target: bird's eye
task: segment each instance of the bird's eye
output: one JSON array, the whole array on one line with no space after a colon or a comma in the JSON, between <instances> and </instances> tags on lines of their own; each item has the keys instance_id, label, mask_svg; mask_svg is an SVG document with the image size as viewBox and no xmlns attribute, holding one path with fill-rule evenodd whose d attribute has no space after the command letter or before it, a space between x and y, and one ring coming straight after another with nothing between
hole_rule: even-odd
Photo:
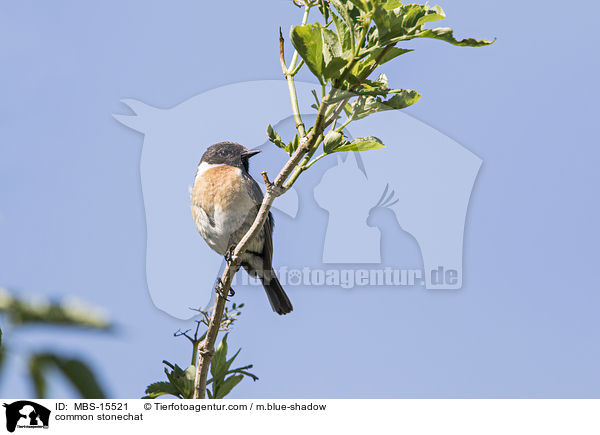
<instances>
[{"instance_id":1,"label":"bird's eye","mask_svg":"<svg viewBox=\"0 0 600 435\"><path fill-rule=\"evenodd\" d=\"M222 156L226 156L228 154L227 150L220 150L219 154Z\"/></svg>"}]
</instances>

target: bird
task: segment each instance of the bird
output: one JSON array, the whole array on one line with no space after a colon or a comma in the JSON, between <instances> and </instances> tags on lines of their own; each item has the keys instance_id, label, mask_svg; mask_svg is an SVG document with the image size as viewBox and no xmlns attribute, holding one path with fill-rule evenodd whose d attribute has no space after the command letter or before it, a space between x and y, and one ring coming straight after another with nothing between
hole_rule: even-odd
<instances>
[{"instance_id":1,"label":"bird","mask_svg":"<svg viewBox=\"0 0 600 435\"><path fill-rule=\"evenodd\" d=\"M241 144L233 142L220 142L207 148L198 165L191 194L191 209L196 228L210 248L228 259L237 244L250 228L256 217L263 199L262 190L249 173L249 159L261 150L249 150ZM241 256L241 265L250 276L259 278L264 288L273 311L280 315L291 313L293 307L272 268L273 245L272 238L274 223L273 215L269 212L268 216L259 234L251 241L246 250Z\"/></svg>"}]
</instances>

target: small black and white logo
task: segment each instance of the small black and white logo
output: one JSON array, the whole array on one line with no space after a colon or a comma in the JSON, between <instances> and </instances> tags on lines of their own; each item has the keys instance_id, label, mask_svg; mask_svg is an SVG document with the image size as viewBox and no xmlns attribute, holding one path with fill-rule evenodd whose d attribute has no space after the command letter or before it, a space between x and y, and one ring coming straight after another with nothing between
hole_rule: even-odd
<instances>
[{"instance_id":1,"label":"small black and white logo","mask_svg":"<svg viewBox=\"0 0 600 435\"><path fill-rule=\"evenodd\" d=\"M50 410L32 401L22 400L7 404L2 404L6 409L6 429L10 432L14 432L16 428L25 428L29 429L42 428L48 428L50 415Z\"/></svg>"}]
</instances>

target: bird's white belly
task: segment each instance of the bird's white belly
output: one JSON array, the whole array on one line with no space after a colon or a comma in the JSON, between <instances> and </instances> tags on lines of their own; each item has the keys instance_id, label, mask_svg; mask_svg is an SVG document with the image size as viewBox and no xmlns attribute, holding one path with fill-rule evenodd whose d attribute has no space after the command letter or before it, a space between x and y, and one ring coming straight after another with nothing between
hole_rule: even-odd
<instances>
[{"instance_id":1,"label":"bird's white belly","mask_svg":"<svg viewBox=\"0 0 600 435\"><path fill-rule=\"evenodd\" d=\"M215 208L211 221L203 210L199 210L197 213L196 225L201 235L210 247L221 255L224 255L232 243L236 243L240 240L232 240L232 235L241 229L248 230L243 226L248 226L248 214L256 211L256 207L248 196L246 202L241 198L236 204L235 208L224 211L219 208Z\"/></svg>"}]
</instances>

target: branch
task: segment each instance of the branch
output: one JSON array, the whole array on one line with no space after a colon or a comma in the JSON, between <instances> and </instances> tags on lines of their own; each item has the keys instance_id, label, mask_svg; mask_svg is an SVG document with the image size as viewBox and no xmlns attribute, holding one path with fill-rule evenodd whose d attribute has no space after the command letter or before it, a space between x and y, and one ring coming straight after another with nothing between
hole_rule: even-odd
<instances>
[{"instance_id":1,"label":"branch","mask_svg":"<svg viewBox=\"0 0 600 435\"><path fill-rule=\"evenodd\" d=\"M296 163L292 168L293 172L288 181L284 187L287 190L293 185L316 150L316 146L319 144L321 135L327 125L323 123L327 109L329 105L329 101L331 97L331 93L322 99L319 108L313 129L312 129L308 139L305 143L298 148L298 150L306 146L306 151L302 154L303 160L301 160L300 165ZM286 166L291 162L289 160Z\"/></svg>"},{"instance_id":2,"label":"branch","mask_svg":"<svg viewBox=\"0 0 600 435\"><path fill-rule=\"evenodd\" d=\"M200 399L205 398L208 372L213 355L216 340L225 308L226 298L229 294L233 277L240 267L241 257L251 241L261 230L268 216L269 211L274 200L288 190L283 186L286 179L310 149L311 139L304 137L298 148L281 170L273 184L269 181L266 172L262 172L266 187L266 192L257 215L251 227L237 245L219 280L216 301L205 338L198 347L198 361L194 386L194 399ZM316 137L311 133L311 138Z\"/></svg>"}]
</instances>

